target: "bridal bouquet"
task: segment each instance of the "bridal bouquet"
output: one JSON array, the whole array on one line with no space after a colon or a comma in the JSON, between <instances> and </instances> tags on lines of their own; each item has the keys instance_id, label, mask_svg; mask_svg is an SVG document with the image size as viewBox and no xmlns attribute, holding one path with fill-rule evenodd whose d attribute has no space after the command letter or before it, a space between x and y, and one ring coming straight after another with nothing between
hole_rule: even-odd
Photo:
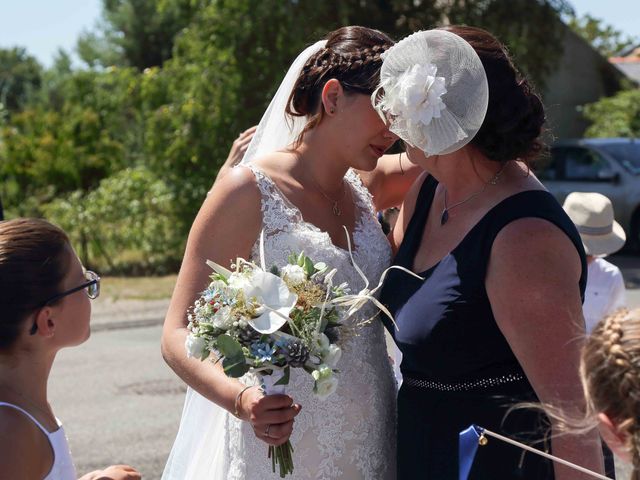
<instances>
[{"instance_id":1,"label":"bridal bouquet","mask_svg":"<svg viewBox=\"0 0 640 480\"><path fill-rule=\"evenodd\" d=\"M348 328L344 321L370 301L391 317L390 313L373 296L382 283L372 290L366 288L354 295L346 283L334 285L333 279L337 271L322 263L316 263L303 253L290 255L287 265L274 266L266 270L261 240L261 266L240 258L235 261L229 270L211 261L206 262L213 270L209 285L192 307L188 315L190 333L186 341L187 356L205 360L213 353L229 377L238 378L250 371L261 374L265 394L284 393L284 387L289 383L290 368L301 368L314 378L313 390L321 399L330 396L337 388L336 368L342 353L338 343L341 336L358 326L352 323ZM278 463L281 478L293 471L292 445L288 442L283 445L269 448L269 456L272 460L274 473ZM359 268L355 266L359 273L366 279Z\"/></svg>"}]
</instances>

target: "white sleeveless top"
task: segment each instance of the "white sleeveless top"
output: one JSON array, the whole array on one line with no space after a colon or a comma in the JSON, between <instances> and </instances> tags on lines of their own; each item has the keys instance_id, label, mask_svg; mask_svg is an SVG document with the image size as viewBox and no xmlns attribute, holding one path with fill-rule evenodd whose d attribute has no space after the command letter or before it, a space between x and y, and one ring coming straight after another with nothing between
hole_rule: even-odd
<instances>
[{"instance_id":1,"label":"white sleeveless top","mask_svg":"<svg viewBox=\"0 0 640 480\"><path fill-rule=\"evenodd\" d=\"M55 431L51 433L30 414L23 409L15 405L4 402L0 402L0 407L4 406L12 408L21 412L34 422L47 438L52 448L54 456L54 461L51 470L43 480L76 480L77 476L64 430L60 421L56 418L59 428Z\"/></svg>"}]
</instances>

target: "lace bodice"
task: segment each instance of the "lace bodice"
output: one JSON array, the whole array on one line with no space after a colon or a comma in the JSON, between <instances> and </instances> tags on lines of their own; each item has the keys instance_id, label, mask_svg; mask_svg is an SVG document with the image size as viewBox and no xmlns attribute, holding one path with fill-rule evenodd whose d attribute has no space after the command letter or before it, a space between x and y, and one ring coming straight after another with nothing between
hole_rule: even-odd
<instances>
[{"instance_id":1,"label":"lace bodice","mask_svg":"<svg viewBox=\"0 0 640 480\"><path fill-rule=\"evenodd\" d=\"M386 351L383 329L380 322L374 320L346 342L339 368L339 387L335 394L323 401L314 396L312 379L304 372L293 369L287 392L303 407L295 422L292 436L295 470L290 479L366 479L387 480L395 477L395 381ZM338 269L337 282L346 281L356 292L365 286L352 264L348 252L334 245L329 235L303 219L301 213L282 193L272 180L255 166L251 166L261 192L266 265L285 265L290 253L303 251L312 258ZM389 265L391 257L390 247L375 217L370 194L354 171L350 171L346 177L356 204L357 219L353 237L353 253L355 261L373 285L377 284L381 273ZM249 425L229 416L230 479L261 479L276 478L266 457L266 445L257 439ZM259 246L257 241L252 250L252 260L258 261ZM368 307L361 312L360 317L374 315L374 308ZM248 374L245 382L258 382Z\"/></svg>"},{"instance_id":2,"label":"lace bodice","mask_svg":"<svg viewBox=\"0 0 640 480\"><path fill-rule=\"evenodd\" d=\"M334 245L328 233L305 221L299 209L290 202L271 179L255 166L250 166L256 177L262 196L263 227L266 261L266 265L285 265L290 253L303 251L315 261L321 261L338 270L336 280L340 282L345 281L356 291L364 287L363 280L352 265L348 251ZM390 247L375 217L371 195L355 172L350 170L345 177L351 189L357 212L355 228L353 234L353 254L355 262L363 271L371 283L377 283L383 270L389 266L391 259ZM251 260L259 261L259 240L252 247Z\"/></svg>"}]
</instances>

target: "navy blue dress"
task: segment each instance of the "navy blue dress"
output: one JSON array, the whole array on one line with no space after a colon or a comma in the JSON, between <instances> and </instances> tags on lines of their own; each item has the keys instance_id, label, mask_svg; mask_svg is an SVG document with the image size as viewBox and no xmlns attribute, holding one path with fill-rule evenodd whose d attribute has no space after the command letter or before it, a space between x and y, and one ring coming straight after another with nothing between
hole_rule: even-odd
<instances>
[{"instance_id":1,"label":"navy blue dress","mask_svg":"<svg viewBox=\"0 0 640 480\"><path fill-rule=\"evenodd\" d=\"M586 282L586 260L581 240L574 226L555 199L546 191L525 191L509 197L490 210L472 229L455 249L432 268L419 273L425 280L421 281L397 270L390 271L381 294L381 300L391 310L399 327L399 332L385 319L385 323L403 354L401 369L404 379L398 398L398 479L458 480L458 434L473 423L549 451L551 446L543 439L549 428L546 415L522 408L504 416L514 403L538 400L511 348L496 324L485 287L485 275L493 241L504 226L518 218L535 217L548 220L564 231L574 244L582 260L582 273L578 287L583 296ZM479 448L469 479L553 479L553 465L543 458L490 438L489 445ZM409 223L394 263L411 270L437 186L434 177L427 177L421 188L414 213Z\"/></svg>"}]
</instances>

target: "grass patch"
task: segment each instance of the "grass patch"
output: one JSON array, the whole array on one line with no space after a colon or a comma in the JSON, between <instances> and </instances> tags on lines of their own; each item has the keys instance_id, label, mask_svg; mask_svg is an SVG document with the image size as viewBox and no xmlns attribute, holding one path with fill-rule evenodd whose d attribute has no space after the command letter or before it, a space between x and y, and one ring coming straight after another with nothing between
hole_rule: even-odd
<instances>
[{"instance_id":1,"label":"grass patch","mask_svg":"<svg viewBox=\"0 0 640 480\"><path fill-rule=\"evenodd\" d=\"M114 301L121 300L151 300L166 299L170 298L178 275L166 275L168 276L144 277L103 277L101 280L101 295Z\"/></svg>"}]
</instances>

